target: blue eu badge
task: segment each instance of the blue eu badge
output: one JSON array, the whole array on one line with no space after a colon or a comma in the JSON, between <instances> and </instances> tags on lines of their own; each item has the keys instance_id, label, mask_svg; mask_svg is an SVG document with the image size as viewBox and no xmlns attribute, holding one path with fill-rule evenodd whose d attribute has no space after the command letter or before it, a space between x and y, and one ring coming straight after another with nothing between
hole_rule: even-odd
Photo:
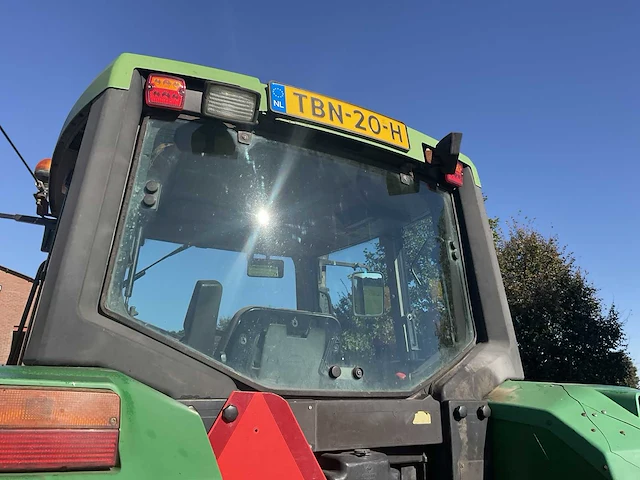
<instances>
[{"instance_id":1,"label":"blue eu badge","mask_svg":"<svg viewBox=\"0 0 640 480\"><path fill-rule=\"evenodd\" d=\"M276 83L270 83L270 102L271 110L275 112L286 113L286 98L285 91L286 87L284 85Z\"/></svg>"}]
</instances>

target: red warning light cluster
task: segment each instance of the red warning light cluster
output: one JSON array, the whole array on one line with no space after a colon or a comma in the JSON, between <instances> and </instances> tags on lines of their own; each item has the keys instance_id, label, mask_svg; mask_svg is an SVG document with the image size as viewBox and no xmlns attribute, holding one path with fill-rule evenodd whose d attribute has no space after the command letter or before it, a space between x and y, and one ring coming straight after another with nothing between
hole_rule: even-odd
<instances>
[{"instance_id":1,"label":"red warning light cluster","mask_svg":"<svg viewBox=\"0 0 640 480\"><path fill-rule=\"evenodd\" d=\"M120 414L120 398L116 393L106 390L67 389L14 387L0 387L0 474L7 472L30 472L55 470L109 469L116 465L119 436Z\"/></svg>"},{"instance_id":2,"label":"red warning light cluster","mask_svg":"<svg viewBox=\"0 0 640 480\"><path fill-rule=\"evenodd\" d=\"M463 167L462 163L458 162L456 168L455 173L451 174L446 174L445 177L446 182L456 187L462 187L463 183Z\"/></svg>"},{"instance_id":3,"label":"red warning light cluster","mask_svg":"<svg viewBox=\"0 0 640 480\"><path fill-rule=\"evenodd\" d=\"M177 110L182 110L184 106L186 91L186 84L184 80L179 78L165 75L151 74L147 80L145 91L145 101L148 106L165 108Z\"/></svg>"}]
</instances>

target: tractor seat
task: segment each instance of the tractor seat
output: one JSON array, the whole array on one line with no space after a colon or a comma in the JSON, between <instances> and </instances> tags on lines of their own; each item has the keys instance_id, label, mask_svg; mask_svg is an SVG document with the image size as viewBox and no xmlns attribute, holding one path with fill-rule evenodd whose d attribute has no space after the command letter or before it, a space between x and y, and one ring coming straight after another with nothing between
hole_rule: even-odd
<instances>
[{"instance_id":1,"label":"tractor seat","mask_svg":"<svg viewBox=\"0 0 640 480\"><path fill-rule=\"evenodd\" d=\"M215 280L200 280L196 282L184 323L184 335L182 342L191 347L209 356L213 356L216 342L218 317L223 289L221 283Z\"/></svg>"}]
</instances>

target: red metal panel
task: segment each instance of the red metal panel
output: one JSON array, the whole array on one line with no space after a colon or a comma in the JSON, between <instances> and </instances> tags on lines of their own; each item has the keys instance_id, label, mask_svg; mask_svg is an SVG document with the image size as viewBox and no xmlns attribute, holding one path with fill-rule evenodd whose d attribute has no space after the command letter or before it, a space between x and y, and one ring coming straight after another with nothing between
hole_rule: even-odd
<instances>
[{"instance_id":1,"label":"red metal panel","mask_svg":"<svg viewBox=\"0 0 640 480\"><path fill-rule=\"evenodd\" d=\"M259 478L263 480L324 480L325 477L292 412L288 403L277 395L260 392L232 392L223 409L233 404L238 410L238 416L232 421L225 421L221 412L208 435L222 475L225 480L245 480L251 478Z\"/></svg>"}]
</instances>

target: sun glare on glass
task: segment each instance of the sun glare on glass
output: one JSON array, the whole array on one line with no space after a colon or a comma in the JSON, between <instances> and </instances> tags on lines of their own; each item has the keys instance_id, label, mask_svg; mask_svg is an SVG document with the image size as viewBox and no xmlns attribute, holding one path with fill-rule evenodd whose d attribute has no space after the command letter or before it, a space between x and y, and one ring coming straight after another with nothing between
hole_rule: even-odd
<instances>
[{"instance_id":1,"label":"sun glare on glass","mask_svg":"<svg viewBox=\"0 0 640 480\"><path fill-rule=\"evenodd\" d=\"M256 219L257 223L261 226L268 226L271 222L271 215L268 209L264 208L260 208L257 212L256 215Z\"/></svg>"}]
</instances>

